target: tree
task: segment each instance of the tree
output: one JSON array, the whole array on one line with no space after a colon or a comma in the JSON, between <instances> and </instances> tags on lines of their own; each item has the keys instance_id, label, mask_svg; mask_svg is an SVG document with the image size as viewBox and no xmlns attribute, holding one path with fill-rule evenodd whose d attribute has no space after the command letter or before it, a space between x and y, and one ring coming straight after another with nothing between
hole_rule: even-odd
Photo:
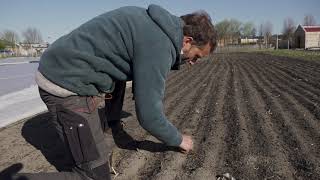
<instances>
[{"instance_id":1,"label":"tree","mask_svg":"<svg viewBox=\"0 0 320 180\"><path fill-rule=\"evenodd\" d=\"M303 25L306 26L312 26L316 25L316 21L313 15L309 14L305 15L303 22Z\"/></svg>"},{"instance_id":2,"label":"tree","mask_svg":"<svg viewBox=\"0 0 320 180\"><path fill-rule=\"evenodd\" d=\"M19 38L17 33L13 31L9 30L4 30L6 31L3 31L1 38L2 39L8 42L13 46L19 41Z\"/></svg>"},{"instance_id":3,"label":"tree","mask_svg":"<svg viewBox=\"0 0 320 180\"><path fill-rule=\"evenodd\" d=\"M245 37L255 36L255 32L253 31L255 31L254 24L251 22L247 22L246 24L245 22L241 28L241 35Z\"/></svg>"},{"instance_id":4,"label":"tree","mask_svg":"<svg viewBox=\"0 0 320 180\"><path fill-rule=\"evenodd\" d=\"M242 23L239 21L235 19L229 19L231 20L226 19L216 24L215 27L216 27L220 42L221 41L223 40L224 44L226 44L229 42L226 43L226 40L231 40L232 42L230 43L232 43L238 39L240 35L241 29L241 27L240 29Z\"/></svg>"},{"instance_id":5,"label":"tree","mask_svg":"<svg viewBox=\"0 0 320 180\"><path fill-rule=\"evenodd\" d=\"M237 41L241 34L241 27L242 23L239 21L235 19L232 19L228 22L230 23L229 30L230 35L232 40L232 42Z\"/></svg>"},{"instance_id":6,"label":"tree","mask_svg":"<svg viewBox=\"0 0 320 180\"><path fill-rule=\"evenodd\" d=\"M288 49L290 46L290 42L292 42L292 39L294 35L294 32L296 28L295 24L292 18L289 17L284 20L283 29L283 31L282 31L284 39L288 40Z\"/></svg>"},{"instance_id":7,"label":"tree","mask_svg":"<svg viewBox=\"0 0 320 180\"><path fill-rule=\"evenodd\" d=\"M264 25L262 24L260 24L259 29L259 38L260 38L259 43L259 47L261 50L261 45L263 41L264 31Z\"/></svg>"},{"instance_id":8,"label":"tree","mask_svg":"<svg viewBox=\"0 0 320 180\"><path fill-rule=\"evenodd\" d=\"M6 46L5 45L3 41L4 40L0 40L0 50L6 49L5 48Z\"/></svg>"},{"instance_id":9,"label":"tree","mask_svg":"<svg viewBox=\"0 0 320 180\"><path fill-rule=\"evenodd\" d=\"M268 44L270 41L272 34L273 26L271 22L269 21L268 21L264 23L263 26L263 32L266 42L266 46L267 48Z\"/></svg>"},{"instance_id":10,"label":"tree","mask_svg":"<svg viewBox=\"0 0 320 180\"><path fill-rule=\"evenodd\" d=\"M295 24L292 18L286 18L284 21L283 26L283 30L282 32L285 38L288 39L290 37L292 37L296 28Z\"/></svg>"},{"instance_id":11,"label":"tree","mask_svg":"<svg viewBox=\"0 0 320 180\"><path fill-rule=\"evenodd\" d=\"M263 24L260 24L259 29L259 36L263 36L264 34L264 32L263 29L264 31Z\"/></svg>"},{"instance_id":12,"label":"tree","mask_svg":"<svg viewBox=\"0 0 320 180\"><path fill-rule=\"evenodd\" d=\"M252 38L256 37L257 30L254 26L253 28L250 35L252 36Z\"/></svg>"},{"instance_id":13,"label":"tree","mask_svg":"<svg viewBox=\"0 0 320 180\"><path fill-rule=\"evenodd\" d=\"M41 43L43 42L41 33L38 29L34 28L27 28L23 33L24 41L26 44Z\"/></svg>"},{"instance_id":14,"label":"tree","mask_svg":"<svg viewBox=\"0 0 320 180\"><path fill-rule=\"evenodd\" d=\"M216 27L215 25L219 39L219 41L223 41L224 42L223 44L225 45L228 32L227 33L229 26L229 24L228 20L224 20L216 24Z\"/></svg>"}]
</instances>

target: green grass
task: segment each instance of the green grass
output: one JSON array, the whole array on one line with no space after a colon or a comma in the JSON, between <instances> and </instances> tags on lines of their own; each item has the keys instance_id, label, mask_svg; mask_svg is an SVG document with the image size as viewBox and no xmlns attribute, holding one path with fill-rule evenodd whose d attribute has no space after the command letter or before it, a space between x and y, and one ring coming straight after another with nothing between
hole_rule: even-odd
<instances>
[{"instance_id":1,"label":"green grass","mask_svg":"<svg viewBox=\"0 0 320 180\"><path fill-rule=\"evenodd\" d=\"M271 50L261 50L253 51L251 52L256 52L273 55L276 56L289 57L301 59L308 60L316 60L320 61L320 51L314 51L296 50L289 50L285 49L277 50L269 49Z\"/></svg>"}]
</instances>

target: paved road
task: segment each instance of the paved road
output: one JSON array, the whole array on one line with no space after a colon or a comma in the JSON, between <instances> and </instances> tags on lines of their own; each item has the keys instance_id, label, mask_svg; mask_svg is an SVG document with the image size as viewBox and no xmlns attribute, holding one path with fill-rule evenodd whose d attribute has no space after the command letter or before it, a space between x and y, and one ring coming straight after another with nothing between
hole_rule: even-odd
<instances>
[{"instance_id":1,"label":"paved road","mask_svg":"<svg viewBox=\"0 0 320 180\"><path fill-rule=\"evenodd\" d=\"M0 128L5 126L9 124L34 115L43 112L47 110L45 105L42 101L40 97L38 92L38 88L34 79L36 70L37 70L39 58L12 58L8 59L1 59L0 62ZM131 87L131 82L128 82L127 87Z\"/></svg>"},{"instance_id":2,"label":"paved road","mask_svg":"<svg viewBox=\"0 0 320 180\"><path fill-rule=\"evenodd\" d=\"M35 73L38 67L38 62L39 58L6 58L8 59L4 59L0 60L0 96L13 92L19 91L23 89L27 88L35 84L36 84L34 78Z\"/></svg>"},{"instance_id":3,"label":"paved road","mask_svg":"<svg viewBox=\"0 0 320 180\"><path fill-rule=\"evenodd\" d=\"M46 111L46 106L41 100L37 88L36 83L34 79L36 70L37 70L39 58L9 58L5 59L1 59L0 62L0 128L5 126L9 124L45 111Z\"/></svg>"}]
</instances>

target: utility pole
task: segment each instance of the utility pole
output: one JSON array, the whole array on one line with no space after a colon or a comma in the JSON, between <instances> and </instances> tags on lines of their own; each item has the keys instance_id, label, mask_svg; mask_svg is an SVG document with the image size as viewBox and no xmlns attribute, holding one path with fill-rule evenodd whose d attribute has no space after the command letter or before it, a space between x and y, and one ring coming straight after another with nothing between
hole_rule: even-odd
<instances>
[{"instance_id":1,"label":"utility pole","mask_svg":"<svg viewBox=\"0 0 320 180\"><path fill-rule=\"evenodd\" d=\"M278 33L276 36L276 50L278 50L278 39L279 41L278 37Z\"/></svg>"}]
</instances>

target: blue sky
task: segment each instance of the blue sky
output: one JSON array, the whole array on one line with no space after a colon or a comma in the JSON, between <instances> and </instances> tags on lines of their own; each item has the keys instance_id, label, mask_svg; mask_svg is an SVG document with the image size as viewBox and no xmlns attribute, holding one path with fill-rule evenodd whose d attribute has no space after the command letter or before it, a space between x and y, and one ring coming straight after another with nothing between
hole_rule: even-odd
<instances>
[{"instance_id":1,"label":"blue sky","mask_svg":"<svg viewBox=\"0 0 320 180\"><path fill-rule=\"evenodd\" d=\"M13 30L19 34L22 40L21 33L28 27L35 27L41 31L44 41L51 42L94 17L107 11L123 6L133 5L135 6L146 7L150 4L157 4L165 8L175 15L181 15L201 9L207 11L211 16L215 23L227 18L235 18L242 22L252 21L258 28L261 23L269 20L273 25L273 33L281 33L283 26L283 22L286 17L292 17L296 24L301 24L305 14L312 14L315 18L318 24L320 24L320 0L271 0L267 1L257 0L192 0L168 1L162 0L0 0L0 32L6 29Z\"/></svg>"}]
</instances>

